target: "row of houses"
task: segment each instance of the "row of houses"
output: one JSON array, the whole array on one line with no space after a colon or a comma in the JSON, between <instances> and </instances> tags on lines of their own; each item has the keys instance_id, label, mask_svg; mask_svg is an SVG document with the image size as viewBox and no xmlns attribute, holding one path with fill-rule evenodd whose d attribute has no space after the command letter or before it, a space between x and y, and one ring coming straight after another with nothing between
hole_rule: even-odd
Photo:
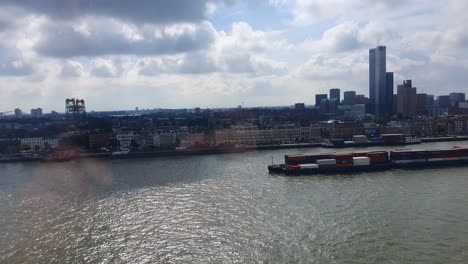
<instances>
[{"instance_id":1,"label":"row of houses","mask_svg":"<svg viewBox=\"0 0 468 264\"><path fill-rule=\"evenodd\" d=\"M321 138L321 129L319 126L301 127L283 127L267 129L259 129L255 126L233 126L232 128L226 129L220 129L215 132L216 145L254 145L277 144L281 144L305 142L310 142L319 141Z\"/></svg>"},{"instance_id":2,"label":"row of houses","mask_svg":"<svg viewBox=\"0 0 468 264\"><path fill-rule=\"evenodd\" d=\"M36 137L34 138L21 138L20 141L21 146L28 149L37 151L41 151L45 149L52 149L57 148L59 143L57 138L50 138Z\"/></svg>"},{"instance_id":3,"label":"row of houses","mask_svg":"<svg viewBox=\"0 0 468 264\"><path fill-rule=\"evenodd\" d=\"M306 127L298 127L294 125L261 129L254 125L239 125L224 129L219 129L211 132L191 131L184 129L170 131L138 132L134 131L120 130L113 133L101 133L89 135L89 147L95 150L105 148L138 149L169 148L177 147L186 148L201 146L252 145L279 144L310 142L319 142L324 139L333 138L352 139L353 135L366 135L370 137L380 134L391 134L400 133L408 136L427 137L449 135L468 135L468 116L460 116L449 119L428 119L404 122L390 122L385 125L378 125L374 123L360 123L336 121L326 121ZM22 148L38 151L57 148L59 144L58 138L49 138L36 137L32 138L19 138Z\"/></svg>"}]
</instances>

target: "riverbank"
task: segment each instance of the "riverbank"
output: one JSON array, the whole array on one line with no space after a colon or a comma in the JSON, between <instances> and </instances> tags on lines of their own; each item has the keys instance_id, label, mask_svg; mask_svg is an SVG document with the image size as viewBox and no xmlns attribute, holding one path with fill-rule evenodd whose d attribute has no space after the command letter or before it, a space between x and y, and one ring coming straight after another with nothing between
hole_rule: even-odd
<instances>
[{"instance_id":1,"label":"riverbank","mask_svg":"<svg viewBox=\"0 0 468 264\"><path fill-rule=\"evenodd\" d=\"M329 145L318 143L300 143L296 144L286 144L264 145L251 146L231 147L218 147L194 149L161 150L156 151L134 152L130 152L126 154L112 154L111 152L95 153L82 153L78 156L62 160L50 159L44 156L24 157L0 158L0 163L21 162L45 162L64 161L76 159L88 159L92 158L103 159L120 159L143 158L159 157L182 156L204 155L215 154L240 153L249 151L264 150L286 149L301 148L329 147ZM455 136L451 137L429 138L421 138L421 143L439 142L460 141L468 140L468 136ZM366 143L363 147L385 146L378 143ZM344 148L347 146L336 146L333 148ZM353 147L359 147L363 144L356 145Z\"/></svg>"}]
</instances>

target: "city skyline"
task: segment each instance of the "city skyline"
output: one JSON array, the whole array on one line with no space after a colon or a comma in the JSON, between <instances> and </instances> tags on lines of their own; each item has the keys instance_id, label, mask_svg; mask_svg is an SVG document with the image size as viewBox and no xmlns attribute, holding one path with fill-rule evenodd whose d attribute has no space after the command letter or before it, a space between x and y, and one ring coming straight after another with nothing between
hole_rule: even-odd
<instances>
[{"instance_id":1,"label":"city skyline","mask_svg":"<svg viewBox=\"0 0 468 264\"><path fill-rule=\"evenodd\" d=\"M423 3L416 1L374 3L358 1L272 1L253 4L245 1L183 1L176 3L156 2L149 4L137 2L131 6L116 0L112 11L98 4L91 7L80 1L64 1L61 8L53 8L54 1L44 1L40 6L32 2L16 1L3 1L0 5L0 86L3 100L0 111L11 111L18 107L27 113L31 108L42 107L45 113L52 110L63 112L63 98L77 97L86 99L90 109L96 111L141 108L156 108L235 107L242 104L247 107L289 105L299 102L315 104L315 94L328 94L329 89L336 87L368 96L368 50L378 43L387 46L387 69L394 73L394 88L404 80L412 80L419 92L434 95L447 95L452 92L467 92L468 78L465 74L468 68L466 32L463 28L467 21L468 4L463 1L449 1L445 3ZM158 13L162 6L166 15Z\"/></svg>"}]
</instances>

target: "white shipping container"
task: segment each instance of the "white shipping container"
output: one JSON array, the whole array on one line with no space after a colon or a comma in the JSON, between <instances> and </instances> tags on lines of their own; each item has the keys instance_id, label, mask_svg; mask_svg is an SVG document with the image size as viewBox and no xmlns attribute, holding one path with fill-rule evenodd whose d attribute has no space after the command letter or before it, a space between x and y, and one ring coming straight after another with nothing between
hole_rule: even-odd
<instances>
[{"instance_id":1,"label":"white shipping container","mask_svg":"<svg viewBox=\"0 0 468 264\"><path fill-rule=\"evenodd\" d=\"M320 165L336 165L336 160L334 159L319 159L318 161L317 159L317 163L320 167Z\"/></svg>"},{"instance_id":2,"label":"white shipping container","mask_svg":"<svg viewBox=\"0 0 468 264\"><path fill-rule=\"evenodd\" d=\"M313 163L309 163L311 164L301 164L300 167L305 169L314 168L318 168L319 166L320 165Z\"/></svg>"},{"instance_id":3,"label":"white shipping container","mask_svg":"<svg viewBox=\"0 0 468 264\"><path fill-rule=\"evenodd\" d=\"M361 166L370 165L370 158L366 157L353 157L353 165L357 166Z\"/></svg>"}]
</instances>

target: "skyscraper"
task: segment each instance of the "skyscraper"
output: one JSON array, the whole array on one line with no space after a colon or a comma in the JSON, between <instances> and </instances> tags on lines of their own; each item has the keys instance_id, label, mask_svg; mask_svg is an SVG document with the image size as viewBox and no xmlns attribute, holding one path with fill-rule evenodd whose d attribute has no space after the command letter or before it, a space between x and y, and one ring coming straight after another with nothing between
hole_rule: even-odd
<instances>
[{"instance_id":1,"label":"skyscraper","mask_svg":"<svg viewBox=\"0 0 468 264\"><path fill-rule=\"evenodd\" d=\"M393 72L386 72L386 79L385 96L381 102L381 111L383 114L383 116L392 116L393 114L393 109L394 89L394 76Z\"/></svg>"},{"instance_id":2,"label":"skyscraper","mask_svg":"<svg viewBox=\"0 0 468 264\"><path fill-rule=\"evenodd\" d=\"M427 107L430 108L434 107L434 95L427 95L426 102Z\"/></svg>"},{"instance_id":3,"label":"skyscraper","mask_svg":"<svg viewBox=\"0 0 468 264\"><path fill-rule=\"evenodd\" d=\"M323 99L327 99L327 94L316 94L315 97L315 105L318 105L316 106L320 105L320 104Z\"/></svg>"},{"instance_id":4,"label":"skyscraper","mask_svg":"<svg viewBox=\"0 0 468 264\"><path fill-rule=\"evenodd\" d=\"M419 94L416 94L416 114L421 115L427 115L428 111L427 100L427 94L423 93Z\"/></svg>"},{"instance_id":5,"label":"skyscraper","mask_svg":"<svg viewBox=\"0 0 468 264\"><path fill-rule=\"evenodd\" d=\"M21 118L22 116L22 110L18 108L17 107L14 111L16 119L17 118Z\"/></svg>"},{"instance_id":6,"label":"skyscraper","mask_svg":"<svg viewBox=\"0 0 468 264\"><path fill-rule=\"evenodd\" d=\"M341 100L340 99L340 89L338 88L332 88L334 89L330 89L330 100L336 98L338 102L338 104L339 104Z\"/></svg>"},{"instance_id":7,"label":"skyscraper","mask_svg":"<svg viewBox=\"0 0 468 264\"><path fill-rule=\"evenodd\" d=\"M356 94L356 92L354 91L345 91L344 94L343 104L346 105L353 105L355 100Z\"/></svg>"},{"instance_id":8,"label":"skyscraper","mask_svg":"<svg viewBox=\"0 0 468 264\"><path fill-rule=\"evenodd\" d=\"M457 102L464 102L465 100L465 93L457 93L453 92L455 93L450 93L449 96L452 103Z\"/></svg>"},{"instance_id":9,"label":"skyscraper","mask_svg":"<svg viewBox=\"0 0 468 264\"><path fill-rule=\"evenodd\" d=\"M449 95L440 95L442 96L438 96L438 106L442 108L446 108L450 107L451 104L450 97Z\"/></svg>"},{"instance_id":10,"label":"skyscraper","mask_svg":"<svg viewBox=\"0 0 468 264\"><path fill-rule=\"evenodd\" d=\"M369 86L370 112L378 117L384 117L388 116L392 114L392 109L393 105L391 95L393 95L393 73L386 73L386 46L379 46L369 50Z\"/></svg>"},{"instance_id":11,"label":"skyscraper","mask_svg":"<svg viewBox=\"0 0 468 264\"><path fill-rule=\"evenodd\" d=\"M412 83L411 80L405 80L402 84L397 86L397 113L402 115L405 116L412 116L416 114L417 97L416 92L417 92L415 87L412 87Z\"/></svg>"}]
</instances>

